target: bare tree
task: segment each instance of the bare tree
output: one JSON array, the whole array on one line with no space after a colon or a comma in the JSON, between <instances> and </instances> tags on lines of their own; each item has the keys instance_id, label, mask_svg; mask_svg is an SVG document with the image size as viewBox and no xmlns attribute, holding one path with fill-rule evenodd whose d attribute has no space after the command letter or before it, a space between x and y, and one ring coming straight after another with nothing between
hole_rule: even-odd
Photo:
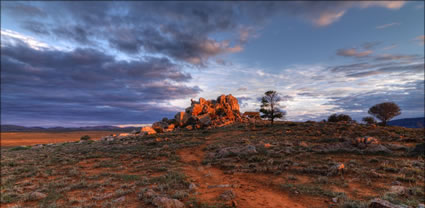
<instances>
[{"instance_id":1,"label":"bare tree","mask_svg":"<svg viewBox=\"0 0 425 208\"><path fill-rule=\"evenodd\" d=\"M385 126L386 126L387 122L394 117L400 115L401 113L401 111L398 105L393 102L386 102L378 104L377 104L371 107L368 112L370 115L374 116L380 120L382 121L382 125Z\"/></svg>"},{"instance_id":2,"label":"bare tree","mask_svg":"<svg viewBox=\"0 0 425 208\"><path fill-rule=\"evenodd\" d=\"M276 91L268 90L270 91L265 92L265 94L262 98L261 103L262 103L260 111L263 115L260 116L263 118L268 118L271 122L272 127L273 125L275 117L276 118L283 118L286 114L286 112L280 110L281 107L279 103L282 99Z\"/></svg>"}]
</instances>

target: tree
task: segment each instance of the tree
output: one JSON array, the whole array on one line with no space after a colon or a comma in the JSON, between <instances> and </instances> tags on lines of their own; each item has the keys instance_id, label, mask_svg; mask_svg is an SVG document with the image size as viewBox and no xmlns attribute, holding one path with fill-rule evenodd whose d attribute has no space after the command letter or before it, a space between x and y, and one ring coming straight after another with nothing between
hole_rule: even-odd
<instances>
[{"instance_id":1,"label":"tree","mask_svg":"<svg viewBox=\"0 0 425 208\"><path fill-rule=\"evenodd\" d=\"M279 102L283 100L282 99L279 94L275 91L270 90L266 92L262 98L261 103L262 103L260 111L262 113L261 117L264 118L268 118L271 122L272 127L273 125L275 117L276 118L283 118L286 114L286 112L282 111L281 111Z\"/></svg>"},{"instance_id":2,"label":"tree","mask_svg":"<svg viewBox=\"0 0 425 208\"><path fill-rule=\"evenodd\" d=\"M386 126L387 122L392 119L392 118L401 114L401 111L398 105L393 102L386 102L378 104L377 104L371 107L368 112L371 115L382 121L382 125L385 126Z\"/></svg>"},{"instance_id":3,"label":"tree","mask_svg":"<svg viewBox=\"0 0 425 208\"><path fill-rule=\"evenodd\" d=\"M338 122L342 121L351 122L353 121L351 117L349 115L343 114L333 114L328 117L328 122Z\"/></svg>"},{"instance_id":4,"label":"tree","mask_svg":"<svg viewBox=\"0 0 425 208\"><path fill-rule=\"evenodd\" d=\"M368 117L364 117L363 116L362 121L369 125L376 124L376 120L372 117L370 116L366 116Z\"/></svg>"}]
</instances>

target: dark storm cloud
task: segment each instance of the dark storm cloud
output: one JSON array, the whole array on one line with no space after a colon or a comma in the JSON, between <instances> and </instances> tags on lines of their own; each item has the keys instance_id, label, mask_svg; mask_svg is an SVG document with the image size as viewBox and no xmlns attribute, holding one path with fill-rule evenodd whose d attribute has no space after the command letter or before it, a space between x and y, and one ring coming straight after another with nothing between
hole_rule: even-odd
<instances>
[{"instance_id":1,"label":"dark storm cloud","mask_svg":"<svg viewBox=\"0 0 425 208\"><path fill-rule=\"evenodd\" d=\"M15 45L7 45L1 48L2 55L1 60L2 75L1 79L2 91L2 118L6 118L10 123L20 118L27 117L29 121L35 117L40 120L58 120L63 125L67 125L66 119L71 119L75 122L83 122L87 120L118 123L127 122L143 123L155 121L157 115L166 116L171 116L172 112L179 110L172 107L163 107L152 104L159 102L166 103L170 100L194 96L201 91L199 87L191 87L184 84L191 79L190 74L184 73L179 66L174 64L166 58L147 57L136 61L119 61L109 55L97 50L88 48L80 48L70 51L60 51L52 49L36 50L17 40Z\"/></svg>"},{"instance_id":2,"label":"dark storm cloud","mask_svg":"<svg viewBox=\"0 0 425 208\"><path fill-rule=\"evenodd\" d=\"M88 31L82 27L77 25L73 26L59 27L52 30L52 34L53 33L62 38L69 39L82 44L88 44L92 42L89 39L89 35L90 35Z\"/></svg>"},{"instance_id":3,"label":"dark storm cloud","mask_svg":"<svg viewBox=\"0 0 425 208\"><path fill-rule=\"evenodd\" d=\"M43 10L35 6L29 4L25 4L20 2L7 3L7 4L2 2L2 7L4 7L5 11L9 12L13 14L16 14L16 16L22 16L22 15L30 17L46 17L47 15Z\"/></svg>"},{"instance_id":4,"label":"dark storm cloud","mask_svg":"<svg viewBox=\"0 0 425 208\"><path fill-rule=\"evenodd\" d=\"M46 23L45 28L49 28L47 33L40 25L26 25L26 29L38 33L50 34L62 39L72 40L80 44L90 44L94 40L103 40L108 42L110 46L128 54L136 54L142 52L162 54L174 59L199 66L205 66L210 58L225 53L233 53L243 50L243 46L258 28L250 27L246 24L260 26L273 16L285 14L294 15L311 22L318 26L326 26L338 20L347 9L354 7L364 7L376 6L388 8L400 8L404 3L378 2L240 2L112 2L38 2L38 7L10 2L5 3L5 10L21 18L21 14L29 10L33 13L42 14L48 13L52 24L40 19L40 23ZM214 34L219 32L230 32L232 36L219 40L210 37ZM372 43L364 47L373 47Z\"/></svg>"},{"instance_id":5,"label":"dark storm cloud","mask_svg":"<svg viewBox=\"0 0 425 208\"><path fill-rule=\"evenodd\" d=\"M42 23L36 21L28 20L30 21L25 21L22 23L22 27L34 33L42 35L48 35L51 33L47 30L49 29Z\"/></svg>"}]
</instances>

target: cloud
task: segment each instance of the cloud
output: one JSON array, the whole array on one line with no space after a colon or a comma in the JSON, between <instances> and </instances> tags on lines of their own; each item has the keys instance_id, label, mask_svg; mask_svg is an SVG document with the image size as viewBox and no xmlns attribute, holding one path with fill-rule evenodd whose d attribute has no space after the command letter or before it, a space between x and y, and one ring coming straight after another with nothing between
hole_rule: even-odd
<instances>
[{"instance_id":1,"label":"cloud","mask_svg":"<svg viewBox=\"0 0 425 208\"><path fill-rule=\"evenodd\" d=\"M413 40L420 42L419 43L420 45L424 45L425 43L425 35L422 35L417 37Z\"/></svg>"},{"instance_id":2,"label":"cloud","mask_svg":"<svg viewBox=\"0 0 425 208\"><path fill-rule=\"evenodd\" d=\"M381 49L382 50L390 50L398 47L398 45L397 44L393 44L391 45Z\"/></svg>"},{"instance_id":3,"label":"cloud","mask_svg":"<svg viewBox=\"0 0 425 208\"><path fill-rule=\"evenodd\" d=\"M374 57L375 60L378 61L382 61L397 60L413 61L412 60L420 59L420 56L416 55L412 55L388 54L382 54Z\"/></svg>"},{"instance_id":4,"label":"cloud","mask_svg":"<svg viewBox=\"0 0 425 208\"><path fill-rule=\"evenodd\" d=\"M363 1L355 2L351 1L331 2L316 2L293 2L293 4L288 3L288 4L284 10L286 10L294 14L310 21L315 25L319 27L327 26L334 23L343 17L347 13L349 9L354 8L382 7L387 9L394 10L399 9L404 6L405 2L403 1Z\"/></svg>"},{"instance_id":5,"label":"cloud","mask_svg":"<svg viewBox=\"0 0 425 208\"><path fill-rule=\"evenodd\" d=\"M46 123L55 121L57 125L70 125L67 120L76 124L95 122L97 124L117 124L129 122L146 123L152 122L158 119L158 115L171 117L180 108L172 105L163 105L175 99L184 99L198 94L202 90L197 86L188 86L188 82L192 79L191 75L182 71L181 67L175 64L166 58L150 57L143 57L137 60L128 61L116 60L113 56L92 48L79 48L69 51L62 51L49 48L35 49L23 41L15 41L15 44L4 44L1 49L2 54L1 61L2 75L1 79L2 87L2 118L4 122L17 123L25 118L27 124L45 121Z\"/></svg>"},{"instance_id":6,"label":"cloud","mask_svg":"<svg viewBox=\"0 0 425 208\"><path fill-rule=\"evenodd\" d=\"M377 26L376 29L383 29L394 26L400 25L400 23L398 22L394 22L392 23L386 24Z\"/></svg>"},{"instance_id":7,"label":"cloud","mask_svg":"<svg viewBox=\"0 0 425 208\"><path fill-rule=\"evenodd\" d=\"M358 58L365 57L373 53L373 51L372 50L358 51L354 48L350 48L352 49L340 49L337 51L337 55L341 56L350 57L354 57Z\"/></svg>"},{"instance_id":8,"label":"cloud","mask_svg":"<svg viewBox=\"0 0 425 208\"><path fill-rule=\"evenodd\" d=\"M1 29L2 48L4 44L18 44L22 42L26 44L30 47L34 49L39 50L45 48L49 48L51 47L47 44L37 40L29 36L24 35L14 31L5 29Z\"/></svg>"},{"instance_id":9,"label":"cloud","mask_svg":"<svg viewBox=\"0 0 425 208\"><path fill-rule=\"evenodd\" d=\"M334 12L324 13L320 14L319 18L317 20L313 20L314 24L315 24L318 26L326 26L331 24L340 19L345 13L345 11L340 11L336 13Z\"/></svg>"},{"instance_id":10,"label":"cloud","mask_svg":"<svg viewBox=\"0 0 425 208\"><path fill-rule=\"evenodd\" d=\"M379 43L381 42L375 41L373 42L367 42L363 43L362 48L366 49L367 50L372 49L381 44Z\"/></svg>"}]
</instances>

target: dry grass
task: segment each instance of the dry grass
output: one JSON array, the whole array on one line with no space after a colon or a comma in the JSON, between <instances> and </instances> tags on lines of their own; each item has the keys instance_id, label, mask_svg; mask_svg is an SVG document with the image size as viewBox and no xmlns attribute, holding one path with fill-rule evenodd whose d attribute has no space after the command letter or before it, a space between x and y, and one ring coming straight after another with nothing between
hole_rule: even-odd
<instances>
[{"instance_id":1,"label":"dry grass","mask_svg":"<svg viewBox=\"0 0 425 208\"><path fill-rule=\"evenodd\" d=\"M180 200L189 207L229 207L232 202L222 200L222 195L231 189L238 207L309 207L313 204L317 207L364 207L370 199L377 197L383 198L397 204L416 206L420 203L424 203L424 156L410 156L408 151L417 144L424 142L423 129L410 129L395 127L370 127L361 125L282 122L273 127L258 126L255 131L243 125L239 125L209 130L182 131L127 138L111 142L91 141L80 143L72 142L36 147L1 147L1 207L23 206L29 207L155 207L149 198L140 198L141 190L152 189L160 195ZM374 154L358 152L338 152L326 153L316 152L317 146L337 144L358 136L375 136L385 145L397 145L406 147L395 150L390 154ZM73 138L74 141L87 134L96 139L112 132L69 132L67 133L18 133L27 135L31 141L47 141L46 138ZM243 148L247 146L255 146L257 152L246 154L232 153L222 157L217 157L220 151L228 147ZM340 163L344 163L346 169L343 175L328 175L330 168ZM388 192L396 184L405 187L406 191L401 194ZM32 192L45 194L44 199L37 199ZM331 202L334 197L338 198L337 203ZM191 189L191 184L195 184L195 190Z\"/></svg>"}]
</instances>

